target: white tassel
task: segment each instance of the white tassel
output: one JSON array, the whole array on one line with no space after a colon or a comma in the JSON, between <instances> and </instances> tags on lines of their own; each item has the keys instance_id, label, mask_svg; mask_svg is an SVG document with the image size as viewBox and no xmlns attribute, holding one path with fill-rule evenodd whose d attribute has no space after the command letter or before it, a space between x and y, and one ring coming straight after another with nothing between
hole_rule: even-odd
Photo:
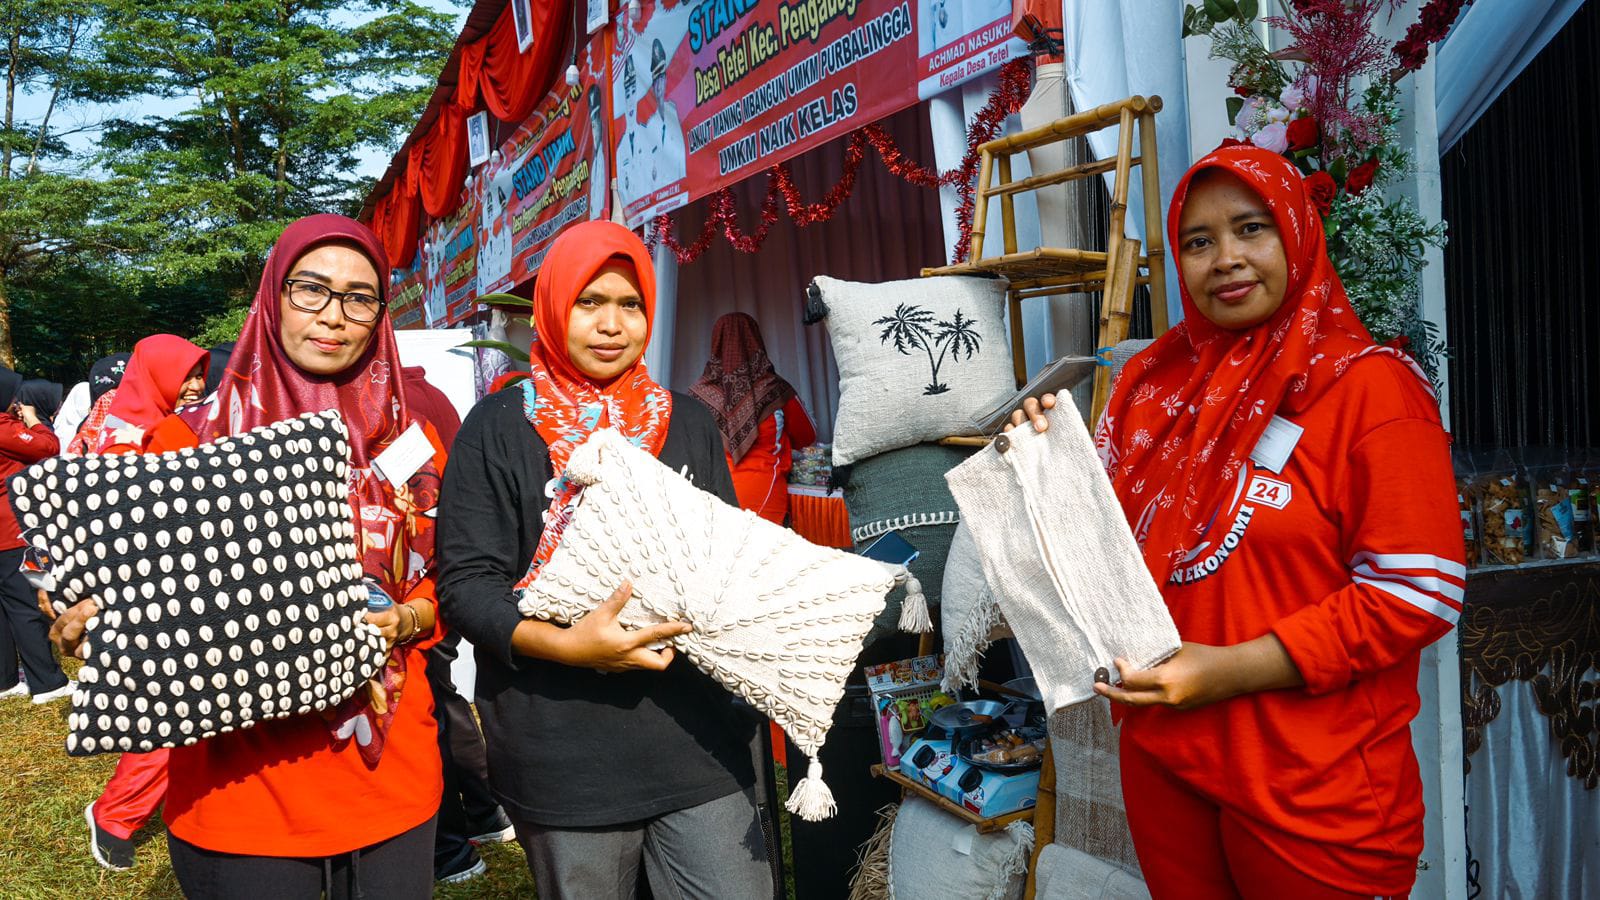
<instances>
[{"instance_id":1,"label":"white tassel","mask_svg":"<svg viewBox=\"0 0 1600 900\"><path fill-rule=\"evenodd\" d=\"M786 804L786 808L793 814L806 821L821 821L834 815L837 810L837 805L831 791L823 781L823 769L818 758L809 757L807 775L795 785Z\"/></svg>"},{"instance_id":2,"label":"white tassel","mask_svg":"<svg viewBox=\"0 0 1600 900\"><path fill-rule=\"evenodd\" d=\"M906 593L898 626L902 632L927 633L934 630L926 598L919 580L907 568L903 569Z\"/></svg>"},{"instance_id":3,"label":"white tassel","mask_svg":"<svg viewBox=\"0 0 1600 900\"><path fill-rule=\"evenodd\" d=\"M585 441L572 451L564 473L568 479L580 485L587 486L599 482L603 451L616 440L621 440L620 435L613 429L596 430Z\"/></svg>"}]
</instances>

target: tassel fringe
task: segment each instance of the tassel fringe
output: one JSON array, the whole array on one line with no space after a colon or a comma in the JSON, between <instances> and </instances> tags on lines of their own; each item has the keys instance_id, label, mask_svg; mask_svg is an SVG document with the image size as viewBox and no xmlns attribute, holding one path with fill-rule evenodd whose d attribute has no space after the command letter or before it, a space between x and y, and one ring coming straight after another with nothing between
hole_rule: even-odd
<instances>
[{"instance_id":1,"label":"tassel fringe","mask_svg":"<svg viewBox=\"0 0 1600 900\"><path fill-rule=\"evenodd\" d=\"M932 631L933 627L927 601L919 580L906 568L902 569L906 592L898 625L901 631L916 633L927 633Z\"/></svg>"},{"instance_id":2,"label":"tassel fringe","mask_svg":"<svg viewBox=\"0 0 1600 900\"><path fill-rule=\"evenodd\" d=\"M823 781L823 769L818 759L809 757L807 775L794 786L785 807L793 814L806 821L821 821L834 815L837 810L837 805L831 791Z\"/></svg>"}]
</instances>

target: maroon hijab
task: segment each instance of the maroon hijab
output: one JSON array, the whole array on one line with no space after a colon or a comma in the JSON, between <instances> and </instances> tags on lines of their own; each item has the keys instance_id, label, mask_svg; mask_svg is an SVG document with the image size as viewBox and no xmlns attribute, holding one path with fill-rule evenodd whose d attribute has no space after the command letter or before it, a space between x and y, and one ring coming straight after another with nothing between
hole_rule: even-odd
<instances>
[{"instance_id":1,"label":"maroon hijab","mask_svg":"<svg viewBox=\"0 0 1600 900\"><path fill-rule=\"evenodd\" d=\"M309 412L339 408L351 433L353 466L363 468L411 422L400 380L400 360L391 322L386 314L376 323L370 345L354 365L335 375L321 376L303 372L288 359L280 340L280 295L294 262L317 246L343 241L358 246L374 266L386 300L391 272L382 245L368 227L341 215L317 214L296 221L283 232L268 258L254 301L212 403L183 414L203 443Z\"/></svg>"},{"instance_id":2,"label":"maroon hijab","mask_svg":"<svg viewBox=\"0 0 1600 900\"><path fill-rule=\"evenodd\" d=\"M794 388L777 374L767 353L756 319L744 313L730 313L719 318L713 327L712 352L701 377L687 392L708 405L724 438L726 450L735 462L743 458L755 443L760 423L785 405L795 394Z\"/></svg>"}]
</instances>

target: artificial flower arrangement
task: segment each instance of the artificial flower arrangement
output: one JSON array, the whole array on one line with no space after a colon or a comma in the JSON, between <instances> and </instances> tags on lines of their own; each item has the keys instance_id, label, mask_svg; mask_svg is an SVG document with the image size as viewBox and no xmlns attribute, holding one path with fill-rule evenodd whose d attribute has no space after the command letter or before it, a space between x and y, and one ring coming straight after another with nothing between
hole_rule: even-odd
<instances>
[{"instance_id":1,"label":"artificial flower arrangement","mask_svg":"<svg viewBox=\"0 0 1600 900\"><path fill-rule=\"evenodd\" d=\"M1237 139L1286 156L1305 173L1307 188L1323 216L1329 255L1359 316L1377 340L1406 348L1431 375L1445 349L1434 325L1423 318L1420 306L1420 275L1428 248L1445 244L1445 224L1429 222L1409 199L1386 197L1383 188L1413 173L1411 156L1400 146L1397 81L1426 62L1429 47L1447 34L1466 0L1431 0L1401 41L1391 44L1373 31L1378 15L1394 15L1404 0L1292 0L1264 22L1290 38L1287 49L1270 51L1253 27L1259 11L1259 0L1205 0L1184 10L1184 36L1209 35L1212 57L1231 61L1227 110Z\"/></svg>"}]
</instances>

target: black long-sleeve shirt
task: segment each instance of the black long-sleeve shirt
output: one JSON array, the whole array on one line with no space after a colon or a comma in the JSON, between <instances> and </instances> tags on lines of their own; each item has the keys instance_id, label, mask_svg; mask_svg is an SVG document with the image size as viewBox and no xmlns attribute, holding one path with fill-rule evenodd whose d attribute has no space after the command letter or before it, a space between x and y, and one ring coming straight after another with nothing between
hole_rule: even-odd
<instances>
[{"instance_id":1,"label":"black long-sleeve shirt","mask_svg":"<svg viewBox=\"0 0 1600 900\"><path fill-rule=\"evenodd\" d=\"M520 619L512 586L527 573L549 502L544 488L555 477L545 444L523 414L521 389L492 394L472 410L457 436L443 482L438 521L439 597L445 621L475 646L477 659L476 697L486 739L491 785L501 803L518 818L552 827L591 827L633 822L707 802L749 787L754 782L747 734L736 722L731 694L679 656L665 672L602 673L515 654L510 643ZM691 396L674 393L672 415L660 461L731 504L737 504L719 433L708 410Z\"/></svg>"}]
</instances>

